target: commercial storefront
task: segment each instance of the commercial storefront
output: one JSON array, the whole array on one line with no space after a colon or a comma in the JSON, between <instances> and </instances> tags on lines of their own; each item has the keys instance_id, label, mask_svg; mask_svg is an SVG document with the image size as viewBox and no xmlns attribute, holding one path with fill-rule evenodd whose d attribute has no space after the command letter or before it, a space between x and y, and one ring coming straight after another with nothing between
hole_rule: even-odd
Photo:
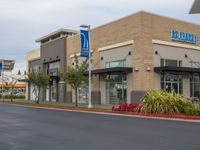
<instances>
[{"instance_id":1,"label":"commercial storefront","mask_svg":"<svg viewBox=\"0 0 200 150\"><path fill-rule=\"evenodd\" d=\"M134 103L139 102L146 92L152 89L180 93L190 98L195 97L200 98L200 42L198 38L200 35L200 25L152 14L144 12L139 12L137 13L109 23L95 28L91 30L92 70L92 104L115 104L127 102L128 103ZM80 56L80 36L78 32L73 32L73 34L66 30L64 54L65 66L60 66L61 70L65 68L66 66L74 64L74 54ZM59 88L59 84L57 85L52 83L54 86L46 90L54 91L58 96L63 94L66 96L59 101L74 102L74 92L68 84L64 89ZM88 95L88 90L87 85L83 85L79 90L79 103L87 103ZM46 54L44 54L37 59L44 62L39 63L45 65L44 58L47 62L49 58L45 58L48 52L46 48ZM57 54L56 53L58 44L51 49L54 53L51 58L56 58ZM42 43L43 47L59 40L56 37L55 39L46 43ZM46 39L56 35L51 34L45 37ZM48 95L44 95L43 99L48 99ZM56 83L61 81L58 77ZM80 61L85 58L79 57ZM40 53L42 54L42 49L39 49Z\"/></svg>"},{"instance_id":2,"label":"commercial storefront","mask_svg":"<svg viewBox=\"0 0 200 150\"><path fill-rule=\"evenodd\" d=\"M26 83L19 81L25 78L25 75L20 73L16 74L13 74L13 72L15 64L15 60L5 59L1 59L0 62L0 95L2 95L6 98L7 96L8 98L11 93L16 97L18 96L22 98L24 98L24 97L26 90Z\"/></svg>"}]
</instances>

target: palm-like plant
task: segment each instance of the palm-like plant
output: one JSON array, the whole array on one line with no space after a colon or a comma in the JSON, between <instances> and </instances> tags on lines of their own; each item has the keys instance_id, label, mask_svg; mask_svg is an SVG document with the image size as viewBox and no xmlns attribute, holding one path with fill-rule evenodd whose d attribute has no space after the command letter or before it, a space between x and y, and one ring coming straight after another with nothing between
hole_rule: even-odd
<instances>
[{"instance_id":1,"label":"palm-like plant","mask_svg":"<svg viewBox=\"0 0 200 150\"><path fill-rule=\"evenodd\" d=\"M164 114L179 114L184 112L184 108L187 107L191 107L192 105L184 96L174 93L170 93L163 91L157 91L151 90L153 91L149 91L144 98L142 104L143 102L143 108L142 106L141 112L147 113Z\"/></svg>"}]
</instances>

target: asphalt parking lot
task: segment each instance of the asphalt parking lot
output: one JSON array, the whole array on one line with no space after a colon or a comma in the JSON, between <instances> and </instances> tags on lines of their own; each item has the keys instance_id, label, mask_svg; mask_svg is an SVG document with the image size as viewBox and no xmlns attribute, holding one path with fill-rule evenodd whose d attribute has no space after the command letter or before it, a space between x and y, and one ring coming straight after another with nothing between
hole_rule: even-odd
<instances>
[{"instance_id":1,"label":"asphalt parking lot","mask_svg":"<svg viewBox=\"0 0 200 150\"><path fill-rule=\"evenodd\" d=\"M50 110L33 108L28 108L4 104L0 104L0 150L123 150L127 149L138 150L200 150L200 123L196 123L175 121L159 120L139 118L114 116L96 114Z\"/></svg>"}]
</instances>

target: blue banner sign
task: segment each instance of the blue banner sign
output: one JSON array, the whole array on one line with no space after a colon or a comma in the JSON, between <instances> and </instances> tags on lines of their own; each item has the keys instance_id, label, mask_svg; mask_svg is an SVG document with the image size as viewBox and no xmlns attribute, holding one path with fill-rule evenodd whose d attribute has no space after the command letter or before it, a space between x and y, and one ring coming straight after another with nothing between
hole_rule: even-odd
<instances>
[{"instance_id":1,"label":"blue banner sign","mask_svg":"<svg viewBox=\"0 0 200 150\"><path fill-rule=\"evenodd\" d=\"M81 45L81 57L89 57L89 50L90 46L89 39L89 32L85 30L80 30Z\"/></svg>"},{"instance_id":2,"label":"blue banner sign","mask_svg":"<svg viewBox=\"0 0 200 150\"><path fill-rule=\"evenodd\" d=\"M4 64L0 63L0 76L2 76L2 71L3 65Z\"/></svg>"},{"instance_id":3,"label":"blue banner sign","mask_svg":"<svg viewBox=\"0 0 200 150\"><path fill-rule=\"evenodd\" d=\"M181 32L176 30L172 30L171 33L171 38L173 41L177 41L187 43L196 44L197 40L197 36L194 34L183 32Z\"/></svg>"}]
</instances>

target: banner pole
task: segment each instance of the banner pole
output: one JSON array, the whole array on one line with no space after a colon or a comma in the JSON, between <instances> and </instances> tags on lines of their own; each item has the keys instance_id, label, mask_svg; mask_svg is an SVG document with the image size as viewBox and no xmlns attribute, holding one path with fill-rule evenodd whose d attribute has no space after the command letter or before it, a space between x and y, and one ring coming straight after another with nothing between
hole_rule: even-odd
<instances>
[{"instance_id":1,"label":"banner pole","mask_svg":"<svg viewBox=\"0 0 200 150\"><path fill-rule=\"evenodd\" d=\"M1 88L2 88L1 95L2 102L3 100L4 102L3 97L3 79L4 65L4 61L2 60L1 59L2 63L1 61L2 65L1 75L2 79L1 77L2 81Z\"/></svg>"},{"instance_id":2,"label":"banner pole","mask_svg":"<svg viewBox=\"0 0 200 150\"><path fill-rule=\"evenodd\" d=\"M89 82L88 85L89 83L88 88L88 108L91 108L92 107L91 96L91 67L92 69L91 64L91 39L90 41L91 35L90 36L91 32L91 26L89 25L80 25L81 28L86 28L87 30L87 32L81 30L80 33L81 31L80 35L81 33L80 37L81 35L81 56L84 57L88 57L89 62L88 71L88 78Z\"/></svg>"},{"instance_id":3,"label":"banner pole","mask_svg":"<svg viewBox=\"0 0 200 150\"><path fill-rule=\"evenodd\" d=\"M91 98L91 48L90 44L91 46L90 42L91 44L90 35L90 25L88 26L89 38L89 94L88 98L89 98L88 104L88 108L91 108L92 107Z\"/></svg>"}]
</instances>

